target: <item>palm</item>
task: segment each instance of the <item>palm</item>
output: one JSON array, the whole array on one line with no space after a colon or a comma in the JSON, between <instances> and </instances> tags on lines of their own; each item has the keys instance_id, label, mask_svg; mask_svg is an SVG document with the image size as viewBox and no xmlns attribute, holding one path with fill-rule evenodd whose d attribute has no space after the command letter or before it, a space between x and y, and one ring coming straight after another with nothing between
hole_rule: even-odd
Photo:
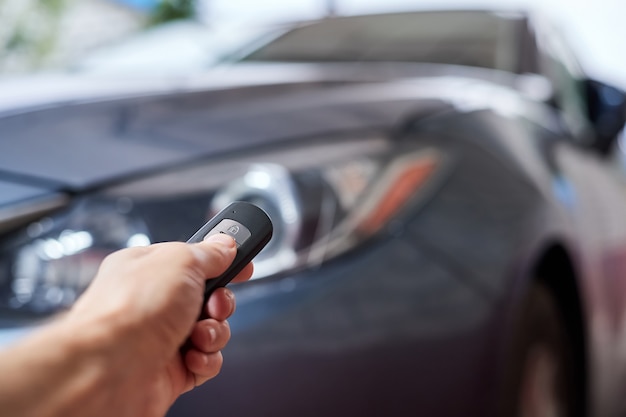
<instances>
[{"instance_id":1,"label":"palm","mask_svg":"<svg viewBox=\"0 0 626 417\"><path fill-rule=\"evenodd\" d=\"M194 377L184 365L182 357L179 353L175 355L167 366L155 376L147 394L148 400L142 417L159 417L164 416L171 405L180 394L194 387Z\"/></svg>"}]
</instances>

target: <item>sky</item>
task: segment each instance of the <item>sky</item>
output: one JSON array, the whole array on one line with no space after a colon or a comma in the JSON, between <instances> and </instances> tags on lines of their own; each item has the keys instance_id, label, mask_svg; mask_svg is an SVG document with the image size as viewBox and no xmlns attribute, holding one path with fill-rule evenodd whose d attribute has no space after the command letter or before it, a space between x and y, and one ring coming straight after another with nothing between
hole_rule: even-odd
<instances>
[{"instance_id":1,"label":"sky","mask_svg":"<svg viewBox=\"0 0 626 417\"><path fill-rule=\"evenodd\" d=\"M527 8L544 14L564 30L565 35L578 53L583 68L595 77L626 88L626 0L621 0L334 0L338 14L347 14L414 9L460 8L501 7ZM317 17L323 14L329 0L265 0L261 3L257 0L203 0L207 2L203 9L207 18L218 20L264 20L281 21Z\"/></svg>"}]
</instances>

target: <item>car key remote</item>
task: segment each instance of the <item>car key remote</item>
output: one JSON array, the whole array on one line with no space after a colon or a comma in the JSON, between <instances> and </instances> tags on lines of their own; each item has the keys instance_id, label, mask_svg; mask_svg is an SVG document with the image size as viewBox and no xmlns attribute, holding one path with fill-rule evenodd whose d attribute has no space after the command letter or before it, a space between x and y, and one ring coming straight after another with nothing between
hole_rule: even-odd
<instances>
[{"instance_id":1,"label":"car key remote","mask_svg":"<svg viewBox=\"0 0 626 417\"><path fill-rule=\"evenodd\" d=\"M233 237L237 246L237 253L233 262L223 274L215 278L207 280L205 287L204 300L204 305L214 290L227 284L262 250L272 237L273 231L273 226L269 217L263 210L251 203L238 201L230 204L211 219L190 238L186 243L196 243L204 240L213 234L222 233Z\"/></svg>"}]
</instances>

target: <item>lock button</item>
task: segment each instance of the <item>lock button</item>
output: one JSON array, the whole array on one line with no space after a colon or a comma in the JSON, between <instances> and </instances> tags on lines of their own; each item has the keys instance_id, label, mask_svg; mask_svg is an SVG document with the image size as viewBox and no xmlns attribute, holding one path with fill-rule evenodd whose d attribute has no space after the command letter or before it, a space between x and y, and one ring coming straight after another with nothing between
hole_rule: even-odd
<instances>
[{"instance_id":1,"label":"lock button","mask_svg":"<svg viewBox=\"0 0 626 417\"><path fill-rule=\"evenodd\" d=\"M230 219L224 219L213 228L204 238L205 241L209 236L219 233L227 234L232 237L236 242L238 248L250 238L251 234L248 228L242 224L234 220Z\"/></svg>"}]
</instances>

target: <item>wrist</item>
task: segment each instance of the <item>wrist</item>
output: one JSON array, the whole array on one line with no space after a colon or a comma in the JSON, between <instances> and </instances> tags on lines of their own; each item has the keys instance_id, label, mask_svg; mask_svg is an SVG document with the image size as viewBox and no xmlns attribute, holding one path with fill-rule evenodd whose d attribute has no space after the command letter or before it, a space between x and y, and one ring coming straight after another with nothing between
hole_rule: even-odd
<instances>
[{"instance_id":1,"label":"wrist","mask_svg":"<svg viewBox=\"0 0 626 417\"><path fill-rule=\"evenodd\" d=\"M0 373L4 376L0 382L0 409L6 410L10 415L54 416L97 415L97 408L105 409L107 401L106 394L102 388L114 383L111 379L117 377L111 365L109 353L98 341L102 339L93 328L84 332L68 324L63 317L35 332L20 343L0 353Z\"/></svg>"}]
</instances>

